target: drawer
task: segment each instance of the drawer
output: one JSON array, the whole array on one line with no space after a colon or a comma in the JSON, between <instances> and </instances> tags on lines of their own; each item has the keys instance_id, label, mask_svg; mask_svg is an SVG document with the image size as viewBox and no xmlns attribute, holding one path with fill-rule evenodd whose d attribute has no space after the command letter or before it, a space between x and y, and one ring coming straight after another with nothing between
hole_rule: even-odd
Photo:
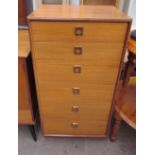
<instances>
[{"instance_id":1,"label":"drawer","mask_svg":"<svg viewBox=\"0 0 155 155\"><path fill-rule=\"evenodd\" d=\"M110 42L124 42L124 41L126 34L127 27L127 23L111 23L93 22L95 23L89 22L90 23L84 22L50 22L30 21L29 27L30 25L31 39L33 41L82 41L80 42L90 41L97 42L95 41Z\"/></svg>"},{"instance_id":2,"label":"drawer","mask_svg":"<svg viewBox=\"0 0 155 155\"><path fill-rule=\"evenodd\" d=\"M42 60L35 60L35 64L37 73L37 77L40 84L45 86L45 85L49 86L47 85L53 84L52 85L57 82L57 84L61 85L69 83L75 85L80 83L82 84L89 85L87 84L95 85L114 84L116 80L118 71L119 61L113 61L109 60L101 61L92 60L86 61L81 60L67 61L44 59Z\"/></svg>"},{"instance_id":3,"label":"drawer","mask_svg":"<svg viewBox=\"0 0 155 155\"><path fill-rule=\"evenodd\" d=\"M79 136L104 136L106 133L107 122L99 121L93 121L73 120L59 119L55 119L49 118L51 119L45 118L43 119L42 120L42 126L43 132L45 136L52 135L60 136L59 135L59 133L62 137L62 135Z\"/></svg>"},{"instance_id":4,"label":"drawer","mask_svg":"<svg viewBox=\"0 0 155 155\"><path fill-rule=\"evenodd\" d=\"M107 121L108 119L109 114L111 106L111 101L107 102L101 101L103 102L98 102L94 101L94 102L89 99L86 101L79 102L75 100L74 101L74 102L69 101L67 102L61 100L61 102L59 102L56 98L55 101L51 102L47 102L46 100L46 103L40 105L41 109L41 117L45 117L59 119L78 119L96 121Z\"/></svg>"},{"instance_id":5,"label":"drawer","mask_svg":"<svg viewBox=\"0 0 155 155\"><path fill-rule=\"evenodd\" d=\"M72 118L80 118L84 120L90 120L106 121L111 107L112 99L113 95L114 87L110 86L102 87L93 87L83 86L83 88L80 84L80 93L78 94L74 94L70 86L59 87L59 84L56 84L56 86L51 86L50 84L48 88L39 87L39 105L41 109L41 117L60 118L67 118L65 119Z\"/></svg>"},{"instance_id":6,"label":"drawer","mask_svg":"<svg viewBox=\"0 0 155 155\"><path fill-rule=\"evenodd\" d=\"M102 108L109 108L109 105L111 105L111 103L113 95L115 85L102 85L104 86L84 85L80 84L80 83L76 85L79 89L80 90L78 94L78 91L77 93L73 92L74 85L71 84L61 85L59 83L49 84L47 88L47 85L41 85L39 82L38 86L39 104L40 106L45 107L50 107L51 104L51 106L56 104L61 105L72 105L77 104L80 106L93 107L95 104L98 108L99 107L105 106Z\"/></svg>"},{"instance_id":7,"label":"drawer","mask_svg":"<svg viewBox=\"0 0 155 155\"><path fill-rule=\"evenodd\" d=\"M101 43L95 42L92 44L93 43L81 42L56 42L52 41L54 42L34 42L32 46L33 57L37 59L46 59L51 58L49 59L54 59L69 60L67 61L74 60L81 60L90 61L88 60L104 61L108 60L115 61L119 61L120 59L123 48L123 43Z\"/></svg>"}]
</instances>

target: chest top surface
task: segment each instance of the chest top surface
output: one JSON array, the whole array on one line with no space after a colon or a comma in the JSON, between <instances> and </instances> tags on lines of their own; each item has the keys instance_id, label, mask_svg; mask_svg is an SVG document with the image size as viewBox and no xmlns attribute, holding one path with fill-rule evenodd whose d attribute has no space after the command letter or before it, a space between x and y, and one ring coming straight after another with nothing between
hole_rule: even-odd
<instances>
[{"instance_id":1,"label":"chest top surface","mask_svg":"<svg viewBox=\"0 0 155 155\"><path fill-rule=\"evenodd\" d=\"M18 57L22 58L26 58L29 54L30 52L30 48L29 37L28 30L18 30Z\"/></svg>"},{"instance_id":2,"label":"chest top surface","mask_svg":"<svg viewBox=\"0 0 155 155\"><path fill-rule=\"evenodd\" d=\"M88 6L90 5L84 6L80 6L62 5L43 5L35 11L31 13L28 17L29 20L47 20L66 21L115 21L126 22L130 22L131 20L131 18L125 15L119 10L113 6Z\"/></svg>"}]
</instances>

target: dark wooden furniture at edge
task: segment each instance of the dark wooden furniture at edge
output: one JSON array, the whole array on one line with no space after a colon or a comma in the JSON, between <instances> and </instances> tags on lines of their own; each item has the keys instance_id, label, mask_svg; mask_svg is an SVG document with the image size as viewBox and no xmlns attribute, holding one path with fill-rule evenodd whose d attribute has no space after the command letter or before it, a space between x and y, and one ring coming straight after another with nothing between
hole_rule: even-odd
<instances>
[{"instance_id":1,"label":"dark wooden furniture at edge","mask_svg":"<svg viewBox=\"0 0 155 155\"><path fill-rule=\"evenodd\" d=\"M128 57L128 61L125 67L125 71L124 78L123 80L119 82L118 90L116 96L114 110L115 111L114 116L114 121L112 125L112 131L110 136L111 140L111 141L115 141L118 134L121 122L123 120L130 126L134 129L136 129L136 77L131 77L132 73L135 72L136 62L136 31L135 31L131 33L131 36L128 42L128 49L129 53Z\"/></svg>"},{"instance_id":2,"label":"dark wooden furniture at edge","mask_svg":"<svg viewBox=\"0 0 155 155\"><path fill-rule=\"evenodd\" d=\"M28 30L19 30L18 33L18 41L19 39L18 46L18 124L21 125L28 125L35 141L37 140L36 132L37 118L37 103L36 92L35 88L33 72L32 63L29 45L29 41Z\"/></svg>"},{"instance_id":3,"label":"dark wooden furniture at edge","mask_svg":"<svg viewBox=\"0 0 155 155\"><path fill-rule=\"evenodd\" d=\"M33 8L33 0L18 0L18 25L27 25L27 15L32 12Z\"/></svg>"}]
</instances>

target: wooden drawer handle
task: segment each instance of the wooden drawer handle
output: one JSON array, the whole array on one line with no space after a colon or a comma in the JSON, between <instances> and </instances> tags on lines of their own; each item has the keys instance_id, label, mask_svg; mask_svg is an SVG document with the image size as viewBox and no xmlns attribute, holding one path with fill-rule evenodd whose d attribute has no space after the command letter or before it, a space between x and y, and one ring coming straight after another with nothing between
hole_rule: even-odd
<instances>
[{"instance_id":1,"label":"wooden drawer handle","mask_svg":"<svg viewBox=\"0 0 155 155\"><path fill-rule=\"evenodd\" d=\"M74 47L74 54L77 55L82 55L82 47Z\"/></svg>"},{"instance_id":2,"label":"wooden drawer handle","mask_svg":"<svg viewBox=\"0 0 155 155\"><path fill-rule=\"evenodd\" d=\"M75 27L75 35L78 36L83 36L83 27Z\"/></svg>"},{"instance_id":3,"label":"wooden drawer handle","mask_svg":"<svg viewBox=\"0 0 155 155\"><path fill-rule=\"evenodd\" d=\"M79 127L79 123L75 122L73 122L72 125L73 128L78 128Z\"/></svg>"},{"instance_id":4,"label":"wooden drawer handle","mask_svg":"<svg viewBox=\"0 0 155 155\"><path fill-rule=\"evenodd\" d=\"M76 105L72 106L72 111L75 112L79 112L79 106L74 106Z\"/></svg>"},{"instance_id":5,"label":"wooden drawer handle","mask_svg":"<svg viewBox=\"0 0 155 155\"><path fill-rule=\"evenodd\" d=\"M73 94L80 94L80 88L76 88L76 87L72 89Z\"/></svg>"},{"instance_id":6,"label":"wooden drawer handle","mask_svg":"<svg viewBox=\"0 0 155 155\"><path fill-rule=\"evenodd\" d=\"M76 73L81 73L81 65L75 65L73 68L73 72Z\"/></svg>"}]
</instances>

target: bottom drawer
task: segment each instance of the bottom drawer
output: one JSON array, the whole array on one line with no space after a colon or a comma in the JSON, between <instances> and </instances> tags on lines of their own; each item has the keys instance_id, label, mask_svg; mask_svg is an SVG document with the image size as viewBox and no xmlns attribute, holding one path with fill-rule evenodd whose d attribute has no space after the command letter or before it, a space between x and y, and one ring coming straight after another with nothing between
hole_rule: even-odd
<instances>
[{"instance_id":1,"label":"bottom drawer","mask_svg":"<svg viewBox=\"0 0 155 155\"><path fill-rule=\"evenodd\" d=\"M80 137L88 136L95 137L100 136L104 136L106 135L106 131L107 123L103 121L91 121L75 120L51 119L50 121L46 119L46 121L43 121L42 124L42 129L45 136L82 136Z\"/></svg>"}]
</instances>

